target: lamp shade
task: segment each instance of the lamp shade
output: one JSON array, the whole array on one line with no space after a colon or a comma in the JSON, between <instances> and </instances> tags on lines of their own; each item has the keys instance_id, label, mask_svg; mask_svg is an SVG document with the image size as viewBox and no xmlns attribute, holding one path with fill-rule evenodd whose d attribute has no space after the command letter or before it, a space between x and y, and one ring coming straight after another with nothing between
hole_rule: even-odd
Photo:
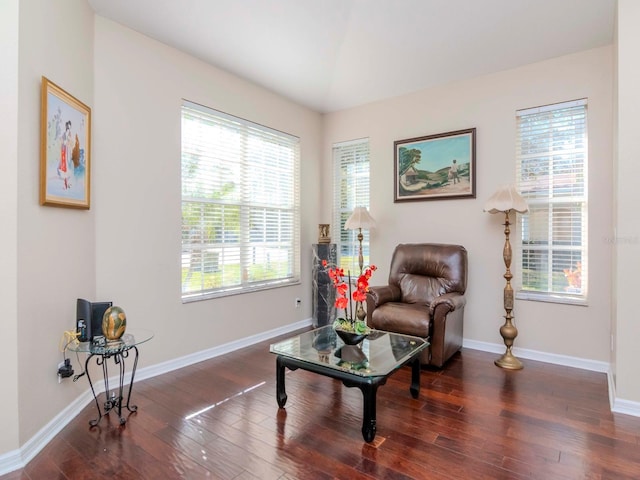
<instances>
[{"instance_id":1,"label":"lamp shade","mask_svg":"<svg viewBox=\"0 0 640 480\"><path fill-rule=\"evenodd\" d=\"M351 215L347 220L344 227L345 230L368 229L375 227L376 223L369 213L366 207L356 207Z\"/></svg>"},{"instance_id":2,"label":"lamp shade","mask_svg":"<svg viewBox=\"0 0 640 480\"><path fill-rule=\"evenodd\" d=\"M494 214L499 212L504 213L513 210L519 213L524 213L528 212L528 206L525 200L517 191L513 185L503 185L487 200L484 207L484 211Z\"/></svg>"}]
</instances>

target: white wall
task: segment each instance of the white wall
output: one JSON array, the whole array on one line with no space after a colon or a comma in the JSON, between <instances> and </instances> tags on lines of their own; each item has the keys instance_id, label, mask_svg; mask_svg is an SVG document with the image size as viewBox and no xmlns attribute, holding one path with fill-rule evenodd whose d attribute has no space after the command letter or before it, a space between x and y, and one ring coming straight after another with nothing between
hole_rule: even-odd
<instances>
[{"instance_id":1,"label":"white wall","mask_svg":"<svg viewBox=\"0 0 640 480\"><path fill-rule=\"evenodd\" d=\"M280 327L311 317L310 276L311 244L317 241L319 194L321 116L265 90L101 17L95 17L95 46L94 187L94 207L97 218L97 291L99 299L110 299L125 309L129 328L142 327L153 329L157 336L142 349L140 361L143 366L157 363ZM181 220L180 151L180 109L183 98L301 137L302 166L302 285L187 304L181 304L180 263ZM302 308L294 309L295 297L302 298Z\"/></svg>"},{"instance_id":2,"label":"white wall","mask_svg":"<svg viewBox=\"0 0 640 480\"><path fill-rule=\"evenodd\" d=\"M39 206L40 90L41 76L45 76L90 107L93 102L93 12L85 0L54 2L47 0L21 0L19 4L19 101L17 178L18 216L18 350L20 443L26 441L82 391L86 389L85 385L68 381L61 385L57 383L56 371L62 355L58 350L58 342L64 331L75 328L75 299L80 296L93 297L95 292L95 225L93 212Z\"/></svg>"},{"instance_id":3,"label":"white wall","mask_svg":"<svg viewBox=\"0 0 640 480\"><path fill-rule=\"evenodd\" d=\"M483 204L499 185L515 181L515 113L518 109L586 97L589 102L589 307L584 307L527 301L516 301L514 313L519 331L516 346L539 351L605 362L609 362L610 294L612 179L612 47L605 47L419 92L325 116L324 152L324 176L331 179L331 145L336 142L369 136L371 149L371 212L379 226L371 232L371 259L380 269L373 277L372 284L386 284L391 253L396 244L412 242L462 243L469 252L468 301L465 312L465 339L502 344L498 329L504 322L503 295L505 267L502 258L504 239L503 216L483 213ZM477 198L464 199L393 203L393 141L468 128L477 128ZM324 218L329 218L331 189L325 187Z\"/></svg>"},{"instance_id":4,"label":"white wall","mask_svg":"<svg viewBox=\"0 0 640 480\"><path fill-rule=\"evenodd\" d=\"M335 142L368 136L371 140L372 168L371 210L380 227L372 232L372 259L380 268L372 283L385 283L392 249L397 243L426 241L460 243L469 248L470 270L465 338L501 344L498 328L503 322L502 218L481 212L484 202L498 185L514 180L515 109L584 97L589 97L590 191L590 307L576 307L517 301L514 312L520 333L515 345L525 348L609 362L610 294L612 233L612 47L607 47L428 90L323 117L101 17L94 17L86 1L6 0L0 7L0 56L4 67L0 75L4 112L2 120L3 153L18 168L4 172L0 194L0 213L9 233L0 238L0 298L4 309L2 324L7 346L0 351L0 360L17 366L16 373L8 372L4 382L14 394L0 395L0 454L22 445L87 387L83 382L57 384L54 370L60 358L56 344L63 331L73 327L75 298L111 299L127 310L130 327L154 328L157 337L141 350L141 366L152 365L310 317L310 249L317 240L317 224L331 217L331 145ZM183 97L302 137L302 285L184 305L180 301L180 104ZM40 78L43 74L93 108L93 162L92 207L89 212L38 206ZM478 128L477 198L393 204L393 140L471 127ZM622 145L618 180L624 184L617 200L636 202L633 110L638 106L634 85L638 83L633 50L638 51L638 38L628 23L619 40L630 43L622 49L621 93L632 107L620 111ZM627 366L619 371L619 393L630 399L640 400L639 384L634 378L634 339L638 337L631 290L620 304L617 362ZM621 253L616 280L633 288L638 245ZM623 212L618 227L637 239L637 223L631 212ZM637 5L621 0L632 21L638 18ZM303 298L303 309L293 309L293 298Z\"/></svg>"},{"instance_id":5,"label":"white wall","mask_svg":"<svg viewBox=\"0 0 640 480\"><path fill-rule=\"evenodd\" d=\"M616 224L617 233L616 250L616 260L614 264L616 305L615 317L616 327L616 349L614 361L616 377L616 393L618 397L640 403L640 381L638 377L637 354L640 335L640 316L635 298L637 294L638 276L640 265L640 222L638 218L637 206L640 199L640 191L638 187L638 179L640 175L640 145L638 141L640 101L640 65L638 61L638 53L640 49L640 33L637 28L640 17L640 2L627 0L618 0L618 8L617 43L618 47L617 70L617 117Z\"/></svg>"},{"instance_id":6,"label":"white wall","mask_svg":"<svg viewBox=\"0 0 640 480\"><path fill-rule=\"evenodd\" d=\"M0 454L16 449L19 445L18 398L18 371L16 367L18 359L17 305L17 171L14 167L18 162L18 41L19 0L5 0L0 3L0 86L0 103L4 112L0 117L0 143L3 147L3 173L0 177L0 219L4 233L0 237L0 303L3 313L0 322L3 338L3 345L0 349L0 365L8 366L3 375L3 393L0 397L0 423L2 430L0 437Z\"/></svg>"}]
</instances>

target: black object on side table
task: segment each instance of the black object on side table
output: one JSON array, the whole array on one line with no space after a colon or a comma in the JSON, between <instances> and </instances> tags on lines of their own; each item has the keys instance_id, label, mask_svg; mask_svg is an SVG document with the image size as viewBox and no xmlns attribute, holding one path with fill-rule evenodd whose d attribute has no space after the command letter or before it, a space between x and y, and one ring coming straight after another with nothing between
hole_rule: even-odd
<instances>
[{"instance_id":1,"label":"black object on side table","mask_svg":"<svg viewBox=\"0 0 640 480\"><path fill-rule=\"evenodd\" d=\"M69 350L88 354L85 364L85 370L98 411L98 418L89 422L91 427L97 426L101 419L112 410L116 411L121 425L125 424L127 419L122 416L123 406L130 412L137 412L137 406L130 404L131 396L139 354L137 346L153 338L154 334L149 330L133 329L123 335L119 341L99 343L95 341L69 345ZM89 365L92 359L95 359L96 365L102 367L105 388L105 399L101 407L89 370ZM134 351L132 371L125 404L124 399L125 390L124 386L125 372L125 362L129 357L131 349ZM109 382L108 361L112 358L119 371L119 377L118 386L111 390Z\"/></svg>"}]
</instances>

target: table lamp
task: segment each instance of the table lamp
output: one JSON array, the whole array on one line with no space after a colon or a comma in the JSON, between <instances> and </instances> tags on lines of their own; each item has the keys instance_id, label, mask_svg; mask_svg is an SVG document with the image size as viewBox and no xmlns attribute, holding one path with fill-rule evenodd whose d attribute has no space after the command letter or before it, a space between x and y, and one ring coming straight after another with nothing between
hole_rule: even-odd
<instances>
[{"instance_id":1,"label":"table lamp","mask_svg":"<svg viewBox=\"0 0 640 480\"><path fill-rule=\"evenodd\" d=\"M359 256L358 256L360 275L363 271L363 253L362 244L363 238L362 229L370 229L375 227L376 223L369 213L366 207L356 207L345 223L344 230L358 230L357 238L359 243Z\"/></svg>"},{"instance_id":2,"label":"table lamp","mask_svg":"<svg viewBox=\"0 0 640 480\"><path fill-rule=\"evenodd\" d=\"M358 262L360 275L362 275L364 266L362 242L363 238L362 229L370 229L375 227L376 223L369 213L366 207L356 207L345 223L344 230L358 230L357 238L359 243L359 249ZM366 313L361 302L358 302L356 308L356 317L360 320L364 320Z\"/></svg>"}]
</instances>

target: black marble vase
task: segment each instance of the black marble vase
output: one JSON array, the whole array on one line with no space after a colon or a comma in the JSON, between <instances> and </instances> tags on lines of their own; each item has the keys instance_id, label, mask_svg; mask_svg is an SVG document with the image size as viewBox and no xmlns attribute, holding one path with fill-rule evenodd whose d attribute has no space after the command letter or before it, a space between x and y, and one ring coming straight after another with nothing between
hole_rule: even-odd
<instances>
[{"instance_id":1,"label":"black marble vase","mask_svg":"<svg viewBox=\"0 0 640 480\"><path fill-rule=\"evenodd\" d=\"M334 268L337 261L337 251L336 244L313 244L312 285L312 318L314 327L318 327L332 324L336 316L335 301L335 289L331 282L326 270L322 265L322 261L325 260Z\"/></svg>"}]
</instances>

